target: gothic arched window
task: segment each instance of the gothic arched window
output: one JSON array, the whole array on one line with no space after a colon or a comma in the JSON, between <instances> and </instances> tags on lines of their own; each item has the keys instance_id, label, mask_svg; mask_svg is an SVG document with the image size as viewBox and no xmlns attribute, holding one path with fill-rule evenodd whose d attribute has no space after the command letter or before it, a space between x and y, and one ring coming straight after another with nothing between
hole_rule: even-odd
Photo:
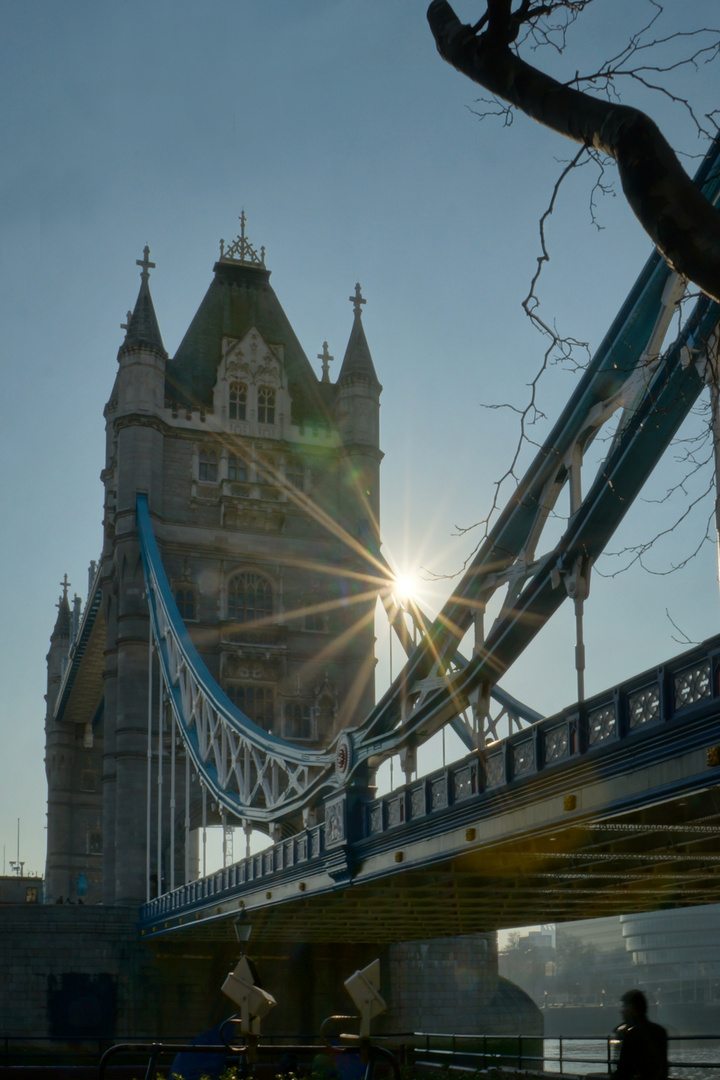
<instances>
[{"instance_id":1,"label":"gothic arched window","mask_svg":"<svg viewBox=\"0 0 720 1080\"><path fill-rule=\"evenodd\" d=\"M268 731L272 730L274 715L273 689L271 687L231 683L226 687L226 692L231 701L251 720Z\"/></svg>"},{"instance_id":2,"label":"gothic arched window","mask_svg":"<svg viewBox=\"0 0 720 1080\"><path fill-rule=\"evenodd\" d=\"M198 480L206 482L217 482L218 476L218 465L217 454L213 451L202 449L199 454L198 467Z\"/></svg>"},{"instance_id":3,"label":"gothic arched window","mask_svg":"<svg viewBox=\"0 0 720 1080\"><path fill-rule=\"evenodd\" d=\"M312 728L310 708L308 704L288 703L285 706L285 734L286 738L306 740L312 738Z\"/></svg>"},{"instance_id":4,"label":"gothic arched window","mask_svg":"<svg viewBox=\"0 0 720 1080\"><path fill-rule=\"evenodd\" d=\"M181 618L184 620L190 620L195 619L195 598L194 589L187 587L180 587L175 590L175 600L177 604Z\"/></svg>"},{"instance_id":5,"label":"gothic arched window","mask_svg":"<svg viewBox=\"0 0 720 1080\"><path fill-rule=\"evenodd\" d=\"M246 418L247 406L247 387L245 383L239 382L232 382L229 388L229 418L244 421Z\"/></svg>"},{"instance_id":6,"label":"gothic arched window","mask_svg":"<svg viewBox=\"0 0 720 1080\"><path fill-rule=\"evenodd\" d=\"M245 461L236 455L232 453L228 455L228 481L245 482L247 479L247 467Z\"/></svg>"},{"instance_id":7,"label":"gothic arched window","mask_svg":"<svg viewBox=\"0 0 720 1080\"><path fill-rule=\"evenodd\" d=\"M304 491L304 478L305 480L304 467L302 461L294 459L287 462L285 470L285 476L287 483L301 491Z\"/></svg>"},{"instance_id":8,"label":"gothic arched window","mask_svg":"<svg viewBox=\"0 0 720 1080\"><path fill-rule=\"evenodd\" d=\"M274 388L264 386L258 386L258 422L266 424L274 424L275 420L275 409L276 397Z\"/></svg>"},{"instance_id":9,"label":"gothic arched window","mask_svg":"<svg viewBox=\"0 0 720 1080\"><path fill-rule=\"evenodd\" d=\"M227 613L229 618L243 623L263 619L273 615L273 599L272 586L265 578L252 572L244 572L235 575L229 580L227 599Z\"/></svg>"},{"instance_id":10,"label":"gothic arched window","mask_svg":"<svg viewBox=\"0 0 720 1080\"><path fill-rule=\"evenodd\" d=\"M321 632L326 630L326 615L324 611L309 609L304 613L304 630Z\"/></svg>"}]
</instances>

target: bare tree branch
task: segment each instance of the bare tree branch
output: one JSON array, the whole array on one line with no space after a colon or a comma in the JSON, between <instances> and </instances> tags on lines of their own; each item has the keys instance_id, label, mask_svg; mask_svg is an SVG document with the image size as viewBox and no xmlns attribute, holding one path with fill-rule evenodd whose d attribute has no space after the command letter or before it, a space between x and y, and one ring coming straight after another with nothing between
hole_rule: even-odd
<instances>
[{"instance_id":1,"label":"bare tree branch","mask_svg":"<svg viewBox=\"0 0 720 1080\"><path fill-rule=\"evenodd\" d=\"M569 85L564 85L521 59L511 47L523 25L564 8L575 15L585 4L559 0L533 6L526 0L513 13L511 0L486 0L486 15L473 27L460 22L447 0L431 0L427 18L441 56L463 74L544 125L573 140L608 155L617 162L623 190L631 208L668 263L682 275L694 282L705 294L720 303L720 215L689 178L656 124L641 110L595 98Z\"/></svg>"}]
</instances>

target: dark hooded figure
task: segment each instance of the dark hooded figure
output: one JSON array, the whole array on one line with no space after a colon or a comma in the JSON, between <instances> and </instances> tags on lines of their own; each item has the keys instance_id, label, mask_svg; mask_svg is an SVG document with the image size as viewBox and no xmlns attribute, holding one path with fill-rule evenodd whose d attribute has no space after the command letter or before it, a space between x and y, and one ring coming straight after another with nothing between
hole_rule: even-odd
<instances>
[{"instance_id":1,"label":"dark hooded figure","mask_svg":"<svg viewBox=\"0 0 720 1080\"><path fill-rule=\"evenodd\" d=\"M668 1080L667 1033L661 1025L651 1022L647 1017L647 1002L644 994L640 990L634 989L626 992L621 998L623 1022L616 1031L621 1041L619 1058L613 1076L614 1080Z\"/></svg>"}]
</instances>

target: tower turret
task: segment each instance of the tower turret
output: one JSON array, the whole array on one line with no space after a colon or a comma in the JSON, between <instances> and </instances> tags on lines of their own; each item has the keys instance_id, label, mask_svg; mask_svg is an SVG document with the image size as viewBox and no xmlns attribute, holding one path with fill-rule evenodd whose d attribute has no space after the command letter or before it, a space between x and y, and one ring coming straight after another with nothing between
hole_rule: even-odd
<instances>
[{"instance_id":1,"label":"tower turret","mask_svg":"<svg viewBox=\"0 0 720 1080\"><path fill-rule=\"evenodd\" d=\"M70 880L64 855L68 847L72 821L71 792L73 732L68 726L58 723L54 717L55 707L70 648L72 616L68 596L69 582L66 574L62 583L63 591L58 600L58 613L50 639L50 646L47 656L47 683L45 727L46 735L45 767L48 786L48 817L47 862L45 876L47 897L51 900L63 895L68 897Z\"/></svg>"},{"instance_id":2,"label":"tower turret","mask_svg":"<svg viewBox=\"0 0 720 1080\"><path fill-rule=\"evenodd\" d=\"M102 475L105 485L105 546L102 568L103 603L107 627L107 647L105 657L105 741L106 765L103 786L104 833L110 838L103 851L103 886L105 903L134 903L145 891L145 826L147 690L142 680L147 664L148 616L136 526L136 495L146 494L151 511L159 514L162 508L165 435L165 375L167 358L150 293L149 270L154 267L146 245L141 261L141 284L133 312L124 327L127 333L118 353L118 370L112 395L105 412L107 428L105 468ZM126 836L126 858L118 858L113 839L116 832Z\"/></svg>"},{"instance_id":3,"label":"tower turret","mask_svg":"<svg viewBox=\"0 0 720 1080\"><path fill-rule=\"evenodd\" d=\"M365 303L359 282L349 300L353 305L354 319L336 387L335 416L345 452L353 464L346 475L353 488L348 493L356 502L359 538L379 542L379 466L383 455L379 448L379 417L381 385L377 377L362 323L362 307Z\"/></svg>"},{"instance_id":4,"label":"tower turret","mask_svg":"<svg viewBox=\"0 0 720 1080\"><path fill-rule=\"evenodd\" d=\"M121 467L117 471L117 512L130 511L134 516L136 491L147 491L150 506L154 509L159 503L162 466L162 434L148 419L158 416L164 408L166 355L149 287L149 270L156 265L149 260L149 249L146 245L142 260L136 260L141 269L141 283L135 307L125 327L126 335L118 353L118 372L110 405L106 411L117 440L114 454Z\"/></svg>"},{"instance_id":5,"label":"tower turret","mask_svg":"<svg viewBox=\"0 0 720 1080\"><path fill-rule=\"evenodd\" d=\"M47 665L47 717L52 716L60 684L67 661L71 640L72 615L68 595L69 582L66 574L61 584L63 591L57 603L58 612L53 630L50 639L50 647L46 657Z\"/></svg>"}]
</instances>

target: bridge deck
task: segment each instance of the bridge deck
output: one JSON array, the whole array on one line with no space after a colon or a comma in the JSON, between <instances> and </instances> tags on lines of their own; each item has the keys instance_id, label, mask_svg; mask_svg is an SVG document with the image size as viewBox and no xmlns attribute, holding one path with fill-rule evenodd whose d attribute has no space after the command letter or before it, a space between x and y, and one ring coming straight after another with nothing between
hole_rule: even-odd
<instances>
[{"instance_id":1,"label":"bridge deck","mask_svg":"<svg viewBox=\"0 0 720 1080\"><path fill-rule=\"evenodd\" d=\"M243 908L252 919L253 935L275 940L383 942L488 931L542 921L559 921L720 901L720 640L720 636L672 661L494 745L378 799L367 802L345 791L326 801L326 822L201 881L184 886L144 907L141 924L142 934L232 936L231 919Z\"/></svg>"}]
</instances>

